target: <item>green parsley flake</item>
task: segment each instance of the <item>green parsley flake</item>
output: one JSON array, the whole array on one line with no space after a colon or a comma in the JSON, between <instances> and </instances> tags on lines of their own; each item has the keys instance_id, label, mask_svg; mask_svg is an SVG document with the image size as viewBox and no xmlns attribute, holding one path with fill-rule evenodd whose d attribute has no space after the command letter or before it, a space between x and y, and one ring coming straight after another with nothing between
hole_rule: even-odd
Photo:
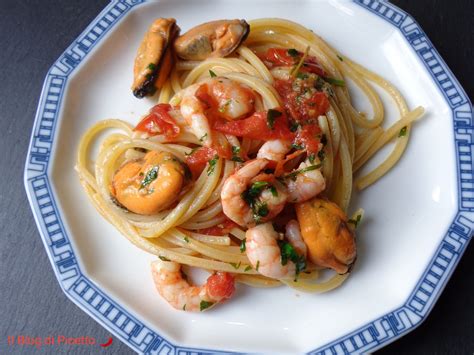
<instances>
[{"instance_id":1,"label":"green parsley flake","mask_svg":"<svg viewBox=\"0 0 474 355\"><path fill-rule=\"evenodd\" d=\"M207 173L209 177L214 172L216 164L219 159L218 155L215 155L209 162L209 166L207 170Z\"/></svg>"},{"instance_id":2,"label":"green parsley flake","mask_svg":"<svg viewBox=\"0 0 474 355\"><path fill-rule=\"evenodd\" d=\"M184 312L186 309L186 305L185 303L182 309L183 309Z\"/></svg>"},{"instance_id":3,"label":"green parsley flake","mask_svg":"<svg viewBox=\"0 0 474 355\"><path fill-rule=\"evenodd\" d=\"M406 126L402 128L399 132L398 137L405 137L407 132L407 128Z\"/></svg>"},{"instance_id":4,"label":"green parsley flake","mask_svg":"<svg viewBox=\"0 0 474 355\"><path fill-rule=\"evenodd\" d=\"M240 248L240 252L243 253L246 251L246 238L245 238L241 241Z\"/></svg>"},{"instance_id":5,"label":"green parsley flake","mask_svg":"<svg viewBox=\"0 0 474 355\"><path fill-rule=\"evenodd\" d=\"M273 186L271 186L270 189L271 192L273 197L278 197L278 193L277 189Z\"/></svg>"},{"instance_id":6,"label":"green parsley flake","mask_svg":"<svg viewBox=\"0 0 474 355\"><path fill-rule=\"evenodd\" d=\"M241 261L240 260L238 264L234 263L228 263L236 269L239 269L241 265Z\"/></svg>"},{"instance_id":7,"label":"green parsley flake","mask_svg":"<svg viewBox=\"0 0 474 355\"><path fill-rule=\"evenodd\" d=\"M260 265L260 261L258 259L256 266L256 271L258 271Z\"/></svg>"},{"instance_id":8,"label":"green parsley flake","mask_svg":"<svg viewBox=\"0 0 474 355\"><path fill-rule=\"evenodd\" d=\"M348 222L349 223L353 224L355 229L356 228L357 228L362 218L362 217L360 214L356 216L356 219L349 219Z\"/></svg>"},{"instance_id":9,"label":"green parsley flake","mask_svg":"<svg viewBox=\"0 0 474 355\"><path fill-rule=\"evenodd\" d=\"M297 275L306 268L306 260L304 255L299 255L291 244L283 241L279 241L278 243L280 247L281 253L281 265L287 265L288 261L292 261L295 265L296 269L296 275Z\"/></svg>"},{"instance_id":10,"label":"green parsley flake","mask_svg":"<svg viewBox=\"0 0 474 355\"><path fill-rule=\"evenodd\" d=\"M202 142L207 138L208 134L206 133L198 140L201 142Z\"/></svg>"},{"instance_id":11,"label":"green parsley flake","mask_svg":"<svg viewBox=\"0 0 474 355\"><path fill-rule=\"evenodd\" d=\"M267 124L269 127L269 128L273 130L275 121L278 117L282 116L282 112L279 111L275 109L269 109L267 113Z\"/></svg>"},{"instance_id":12,"label":"green parsley flake","mask_svg":"<svg viewBox=\"0 0 474 355\"><path fill-rule=\"evenodd\" d=\"M337 58L341 61L343 61L343 60L342 56L338 55L337 54Z\"/></svg>"},{"instance_id":13,"label":"green parsley flake","mask_svg":"<svg viewBox=\"0 0 474 355\"><path fill-rule=\"evenodd\" d=\"M189 243L189 239L186 235L184 238L184 241L187 243Z\"/></svg>"},{"instance_id":14,"label":"green parsley flake","mask_svg":"<svg viewBox=\"0 0 474 355\"><path fill-rule=\"evenodd\" d=\"M300 54L301 53L297 50L293 48L290 49L289 48L287 52L289 56L294 57L298 57Z\"/></svg>"},{"instance_id":15,"label":"green parsley flake","mask_svg":"<svg viewBox=\"0 0 474 355\"><path fill-rule=\"evenodd\" d=\"M142 189L151 184L158 176L159 167L157 164L156 166L149 170L144 178L141 183L139 189Z\"/></svg>"},{"instance_id":16,"label":"green parsley flake","mask_svg":"<svg viewBox=\"0 0 474 355\"><path fill-rule=\"evenodd\" d=\"M147 68L152 71L154 71L156 69L156 65L154 63L150 63Z\"/></svg>"},{"instance_id":17,"label":"green parsley flake","mask_svg":"<svg viewBox=\"0 0 474 355\"><path fill-rule=\"evenodd\" d=\"M203 311L208 308L214 305L214 302L210 302L202 300L200 303L200 311Z\"/></svg>"},{"instance_id":18,"label":"green parsley flake","mask_svg":"<svg viewBox=\"0 0 474 355\"><path fill-rule=\"evenodd\" d=\"M251 270L252 268L249 264L244 270L244 272L247 272Z\"/></svg>"},{"instance_id":19,"label":"green parsley flake","mask_svg":"<svg viewBox=\"0 0 474 355\"><path fill-rule=\"evenodd\" d=\"M160 259L163 261L171 261L171 260L163 256L159 256L159 260Z\"/></svg>"},{"instance_id":20,"label":"green parsley flake","mask_svg":"<svg viewBox=\"0 0 474 355\"><path fill-rule=\"evenodd\" d=\"M211 77L217 77L217 75L215 74L216 73L211 70L209 70L209 73Z\"/></svg>"},{"instance_id":21,"label":"green parsley flake","mask_svg":"<svg viewBox=\"0 0 474 355\"><path fill-rule=\"evenodd\" d=\"M336 85L334 86L339 86L344 87L346 84L344 80L334 78L326 77L328 78L324 78L324 80L331 84Z\"/></svg>"},{"instance_id":22,"label":"green parsley flake","mask_svg":"<svg viewBox=\"0 0 474 355\"><path fill-rule=\"evenodd\" d=\"M284 176L285 179L289 178L294 179L296 179L296 176L300 174L302 174L306 172L318 169L323 165L321 164L314 164L316 165L311 165L301 169L296 170Z\"/></svg>"}]
</instances>

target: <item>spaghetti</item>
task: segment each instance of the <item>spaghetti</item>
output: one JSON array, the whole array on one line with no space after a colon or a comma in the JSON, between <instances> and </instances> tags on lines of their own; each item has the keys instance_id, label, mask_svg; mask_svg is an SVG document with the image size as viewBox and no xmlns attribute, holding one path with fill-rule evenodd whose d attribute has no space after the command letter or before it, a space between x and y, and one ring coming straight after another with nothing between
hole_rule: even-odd
<instances>
[{"instance_id":1,"label":"spaghetti","mask_svg":"<svg viewBox=\"0 0 474 355\"><path fill-rule=\"evenodd\" d=\"M245 161L257 160L265 141L282 139L288 133L293 144L285 153L283 161L264 166L261 173L277 177L260 181L257 190L245 190L245 196L252 196L281 183L286 177L288 188L298 174L319 170L324 178L323 195L345 212L349 206L353 185L360 189L368 187L389 171L401 157L408 143L412 123L424 114L422 106L410 111L400 92L386 80L337 52L321 38L301 25L283 19L261 19L250 21L250 32L239 48L227 57L177 61L159 92L157 109L165 109L174 120L152 127L143 121L136 127L115 118L98 122L85 133L80 142L76 167L82 186L97 210L133 244L163 260L211 271L231 273L237 282L258 287L271 287L283 284L306 292L324 292L339 286L349 274L333 276L329 281L320 282L321 266L308 263L299 271L296 249L279 242L283 265L284 248L290 248L287 265L295 265L297 278L274 278L263 275L249 253L249 229L258 227L229 221L221 196ZM245 134L247 118L214 120L211 125L213 143L198 135L191 125L179 115L189 88L204 83L211 85L212 80L228 80L253 94L254 129L260 129L256 118L261 111L271 132L275 132L284 114L288 127L269 139L252 132ZM159 210L148 214L135 213L128 210L115 198L114 189L117 171L128 163L149 159L148 152L160 152L177 161L176 169L182 169L183 182L171 197L162 192L169 203ZM371 84L377 85L390 95L398 108L400 118L388 129L383 129L384 117L383 104ZM371 118L353 108L346 80L351 80L367 97L372 108ZM354 173L362 167L386 144L394 141L395 145L391 153L372 171L353 180ZM140 189L150 192L149 181L158 176L157 167L153 176L153 170L142 171ZM96 157L91 160L90 151L103 131L111 131L101 143ZM205 148L212 152L197 167L192 165ZM303 112L294 100L311 95ZM312 142L306 133L312 133L318 139ZM306 118L295 119L298 114ZM194 177L189 176L189 166ZM326 209L332 211L331 204Z\"/></svg>"}]
</instances>

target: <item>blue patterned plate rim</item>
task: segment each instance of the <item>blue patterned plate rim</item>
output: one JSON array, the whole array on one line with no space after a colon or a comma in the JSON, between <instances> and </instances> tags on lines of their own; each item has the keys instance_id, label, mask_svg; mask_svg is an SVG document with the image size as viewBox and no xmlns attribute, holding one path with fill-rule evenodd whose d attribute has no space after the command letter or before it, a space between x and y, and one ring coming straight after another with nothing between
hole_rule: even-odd
<instances>
[{"instance_id":1,"label":"blue patterned plate rim","mask_svg":"<svg viewBox=\"0 0 474 355\"><path fill-rule=\"evenodd\" d=\"M207 349L182 347L164 338L141 320L131 314L84 275L76 260L75 253L62 222L50 185L48 168L57 120L68 77L106 33L135 6L141 4L144 0L113 0L65 51L48 71L40 97L27 156L24 174L25 187L35 220L56 276L63 291L73 302L132 349L140 353L230 353ZM316 354L362 353L374 351L386 345L414 329L424 321L437 300L471 239L474 227L474 200L470 195L474 181L472 155L474 127L471 102L461 86L419 25L410 15L389 2L380 0L352 0L358 5L396 27L416 53L444 97L451 110L454 123L454 131L458 194L458 211L422 276L404 304L343 336L309 353ZM471 178L461 178L463 173Z\"/></svg>"}]
</instances>

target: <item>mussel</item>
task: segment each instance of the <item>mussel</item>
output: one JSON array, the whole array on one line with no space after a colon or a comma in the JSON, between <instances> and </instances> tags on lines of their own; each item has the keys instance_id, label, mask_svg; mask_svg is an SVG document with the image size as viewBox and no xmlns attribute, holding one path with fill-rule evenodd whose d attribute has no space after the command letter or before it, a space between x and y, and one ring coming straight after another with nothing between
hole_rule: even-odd
<instances>
[{"instance_id":1,"label":"mussel","mask_svg":"<svg viewBox=\"0 0 474 355\"><path fill-rule=\"evenodd\" d=\"M159 18L153 22L143 39L138 50L134 65L134 81L132 87L133 94L138 98L142 98L145 96L154 94L156 90L162 87L169 75L173 64L172 45L174 41L179 34L180 29L173 18Z\"/></svg>"},{"instance_id":2,"label":"mussel","mask_svg":"<svg viewBox=\"0 0 474 355\"><path fill-rule=\"evenodd\" d=\"M340 274L349 273L356 259L356 253L355 234L348 225L348 218L341 208L331 201L317 197L309 201L295 205L302 236L308 248L308 256L310 261L317 265L333 269Z\"/></svg>"},{"instance_id":3,"label":"mussel","mask_svg":"<svg viewBox=\"0 0 474 355\"><path fill-rule=\"evenodd\" d=\"M245 20L221 20L209 22L200 25L193 28L184 34L177 38L174 44L175 53L182 59L187 60L203 60L212 57L224 57L234 52L247 37L249 33L250 28L248 24Z\"/></svg>"}]
</instances>

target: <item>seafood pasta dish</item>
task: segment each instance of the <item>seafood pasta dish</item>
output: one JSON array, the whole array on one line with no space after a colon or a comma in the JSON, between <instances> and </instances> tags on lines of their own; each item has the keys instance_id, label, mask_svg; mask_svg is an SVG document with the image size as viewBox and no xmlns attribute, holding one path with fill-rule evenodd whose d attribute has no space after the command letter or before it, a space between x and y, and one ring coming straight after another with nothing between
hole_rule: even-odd
<instances>
[{"instance_id":1,"label":"seafood pasta dish","mask_svg":"<svg viewBox=\"0 0 474 355\"><path fill-rule=\"evenodd\" d=\"M138 49L133 68L132 95L150 103L150 109L132 124L116 118L99 121L84 134L80 142L76 167L82 186L98 212L134 245L156 256L151 265L151 277L159 294L175 309L187 311L204 311L232 297L236 287L266 287L287 286L302 291L320 293L339 287L350 273L357 257L355 232L364 211L350 204L353 187L362 190L377 181L397 163L406 148L413 122L423 115L423 107L409 109L400 92L387 81L334 49L313 31L285 19L221 20L201 24L182 34L176 20L171 18L158 18L151 24L141 43L131 44ZM386 91L399 113L398 120L384 128L384 106L374 86ZM388 142L394 143L383 161L367 174L361 175L358 171ZM367 97L372 110L360 113L351 102L348 82ZM210 272L204 285L195 285L185 276L190 267Z\"/></svg>"}]
</instances>

